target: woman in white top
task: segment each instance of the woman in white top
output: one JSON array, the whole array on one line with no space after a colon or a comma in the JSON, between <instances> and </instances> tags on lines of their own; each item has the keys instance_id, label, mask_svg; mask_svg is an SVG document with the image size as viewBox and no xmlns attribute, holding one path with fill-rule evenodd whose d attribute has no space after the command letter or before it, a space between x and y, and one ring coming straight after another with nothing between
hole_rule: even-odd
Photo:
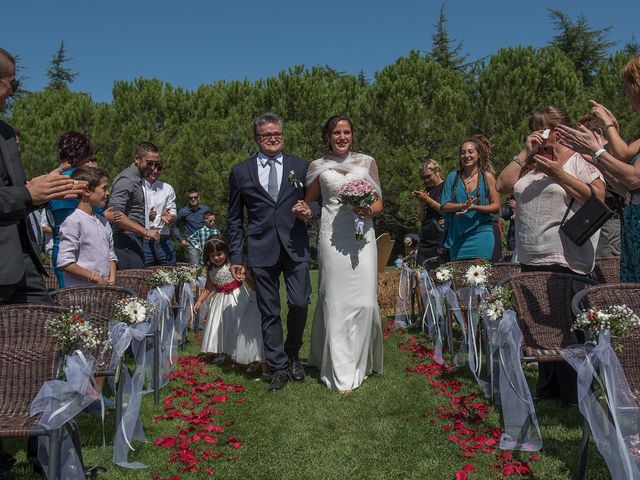
<instances>
[{"instance_id":1,"label":"woman in white top","mask_svg":"<svg viewBox=\"0 0 640 480\"><path fill-rule=\"evenodd\" d=\"M569 273L586 276L593 270L599 231L581 246L577 245L559 229L568 206L574 199L568 219L593 195L590 186L600 200L604 199L605 185L601 173L577 153L558 142L555 130L558 125L571 125L569 115L560 108L550 106L534 113L529 123L532 133L528 136L522 149L502 172L497 181L497 191L506 194L513 193L517 206L515 220L516 256L524 272L536 270ZM560 397L564 403L576 403L576 384L575 371L565 362L540 363L536 397L542 399Z\"/></svg>"}]
</instances>

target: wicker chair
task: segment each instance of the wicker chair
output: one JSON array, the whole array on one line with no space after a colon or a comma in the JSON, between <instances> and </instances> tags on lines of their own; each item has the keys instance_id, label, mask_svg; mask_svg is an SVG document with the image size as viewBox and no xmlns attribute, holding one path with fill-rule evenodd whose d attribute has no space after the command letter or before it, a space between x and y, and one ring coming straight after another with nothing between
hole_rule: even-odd
<instances>
[{"instance_id":1,"label":"wicker chair","mask_svg":"<svg viewBox=\"0 0 640 480\"><path fill-rule=\"evenodd\" d=\"M127 270L120 270L116 272L116 285L119 286L128 288L134 291L141 300L146 300L148 293L152 287L144 280L153 273L151 270L143 269L129 269Z\"/></svg>"},{"instance_id":2,"label":"wicker chair","mask_svg":"<svg viewBox=\"0 0 640 480\"><path fill-rule=\"evenodd\" d=\"M577 314L590 308L601 308L612 305L624 304L633 310L636 314L640 315L640 283L608 283L603 285L592 286L577 293L573 298L572 307ZM612 345L621 347L616 353L636 403L640 405L640 327L633 327L626 338L618 339L612 339ZM584 420L578 478L584 480L586 473L586 467L588 452L588 441L590 433L590 428L588 422ZM606 263L611 263L611 259L619 259L619 257L605 257Z\"/></svg>"},{"instance_id":3,"label":"wicker chair","mask_svg":"<svg viewBox=\"0 0 640 480\"><path fill-rule=\"evenodd\" d=\"M43 279L45 286L50 292L55 290L59 288L58 282L54 271L52 267L48 266L43 266L48 275L43 275Z\"/></svg>"},{"instance_id":4,"label":"wicker chair","mask_svg":"<svg viewBox=\"0 0 640 480\"><path fill-rule=\"evenodd\" d=\"M616 283L620 282L620 256L610 256L608 257L600 257L595 259L595 265L593 273L598 282L603 283Z\"/></svg>"},{"instance_id":5,"label":"wicker chair","mask_svg":"<svg viewBox=\"0 0 640 480\"><path fill-rule=\"evenodd\" d=\"M29 417L30 405L44 382L55 378L56 365L59 355L57 341L44 329L47 319L58 318L66 309L56 306L23 305L0 306L0 382L0 438L39 436L49 436L49 452L48 479L60 479L60 441L61 429L53 431L47 430L38 425L40 416Z\"/></svg>"},{"instance_id":6,"label":"wicker chair","mask_svg":"<svg viewBox=\"0 0 640 480\"><path fill-rule=\"evenodd\" d=\"M512 275L500 283L512 289L517 317L523 336L523 361L548 362L563 361L559 351L570 345L578 343L575 333L571 331L572 320L571 311L571 299L578 286L588 281L583 277L571 274L542 272L526 272Z\"/></svg>"}]
</instances>

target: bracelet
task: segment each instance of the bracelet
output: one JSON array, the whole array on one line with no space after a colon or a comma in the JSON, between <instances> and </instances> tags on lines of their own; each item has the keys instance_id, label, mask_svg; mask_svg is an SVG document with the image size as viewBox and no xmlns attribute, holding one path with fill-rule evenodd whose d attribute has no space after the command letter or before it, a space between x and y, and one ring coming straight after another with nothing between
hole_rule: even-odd
<instances>
[{"instance_id":1,"label":"bracelet","mask_svg":"<svg viewBox=\"0 0 640 480\"><path fill-rule=\"evenodd\" d=\"M524 168L524 165L520 160L517 155L513 157L512 162L516 163L518 165L522 168Z\"/></svg>"},{"instance_id":2,"label":"bracelet","mask_svg":"<svg viewBox=\"0 0 640 480\"><path fill-rule=\"evenodd\" d=\"M597 165L599 160L600 155L607 151L603 148L601 148L592 154L592 161L593 161L595 165Z\"/></svg>"},{"instance_id":3,"label":"bracelet","mask_svg":"<svg viewBox=\"0 0 640 480\"><path fill-rule=\"evenodd\" d=\"M607 124L603 130L603 135L610 127L614 127L617 131L617 127L615 123L610 123L612 124Z\"/></svg>"}]
</instances>

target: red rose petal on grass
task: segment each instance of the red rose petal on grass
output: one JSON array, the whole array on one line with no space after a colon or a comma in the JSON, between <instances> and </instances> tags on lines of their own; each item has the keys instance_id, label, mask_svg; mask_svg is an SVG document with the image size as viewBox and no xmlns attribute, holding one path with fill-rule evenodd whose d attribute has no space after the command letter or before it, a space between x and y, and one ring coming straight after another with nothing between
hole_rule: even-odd
<instances>
[{"instance_id":1,"label":"red rose petal on grass","mask_svg":"<svg viewBox=\"0 0 640 480\"><path fill-rule=\"evenodd\" d=\"M172 436L164 436L166 437L162 437L158 438L155 442L155 445L160 447L163 448L171 448L175 446L176 442L175 438Z\"/></svg>"},{"instance_id":2,"label":"red rose petal on grass","mask_svg":"<svg viewBox=\"0 0 640 480\"><path fill-rule=\"evenodd\" d=\"M468 478L468 474L466 471L462 470L455 472L455 480L467 480Z\"/></svg>"},{"instance_id":3,"label":"red rose petal on grass","mask_svg":"<svg viewBox=\"0 0 640 480\"><path fill-rule=\"evenodd\" d=\"M243 397L235 401L236 404L244 404L246 401L246 397Z\"/></svg>"},{"instance_id":4,"label":"red rose petal on grass","mask_svg":"<svg viewBox=\"0 0 640 480\"><path fill-rule=\"evenodd\" d=\"M476 470L476 467L472 464L464 464L463 466L463 470L468 471L466 472L471 472Z\"/></svg>"},{"instance_id":5,"label":"red rose petal on grass","mask_svg":"<svg viewBox=\"0 0 640 480\"><path fill-rule=\"evenodd\" d=\"M534 455L530 457L530 460L533 461L539 461L541 457L540 455Z\"/></svg>"},{"instance_id":6,"label":"red rose petal on grass","mask_svg":"<svg viewBox=\"0 0 640 480\"><path fill-rule=\"evenodd\" d=\"M205 472L212 476L215 475L215 471L211 470L213 469L207 468L206 467Z\"/></svg>"},{"instance_id":7,"label":"red rose petal on grass","mask_svg":"<svg viewBox=\"0 0 640 480\"><path fill-rule=\"evenodd\" d=\"M216 425L208 425L203 428L203 431L212 432L224 433L224 429L220 426Z\"/></svg>"}]
</instances>

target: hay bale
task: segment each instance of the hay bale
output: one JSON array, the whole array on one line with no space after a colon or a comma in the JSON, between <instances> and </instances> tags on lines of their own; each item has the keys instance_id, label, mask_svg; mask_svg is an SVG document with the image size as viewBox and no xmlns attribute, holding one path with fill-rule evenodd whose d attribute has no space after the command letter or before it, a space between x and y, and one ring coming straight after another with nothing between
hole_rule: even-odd
<instances>
[{"instance_id":1,"label":"hay bale","mask_svg":"<svg viewBox=\"0 0 640 480\"><path fill-rule=\"evenodd\" d=\"M383 317L394 316L398 291L398 287L400 280L401 270L389 270L379 273L378 274L378 287L377 291L378 303Z\"/></svg>"}]
</instances>

